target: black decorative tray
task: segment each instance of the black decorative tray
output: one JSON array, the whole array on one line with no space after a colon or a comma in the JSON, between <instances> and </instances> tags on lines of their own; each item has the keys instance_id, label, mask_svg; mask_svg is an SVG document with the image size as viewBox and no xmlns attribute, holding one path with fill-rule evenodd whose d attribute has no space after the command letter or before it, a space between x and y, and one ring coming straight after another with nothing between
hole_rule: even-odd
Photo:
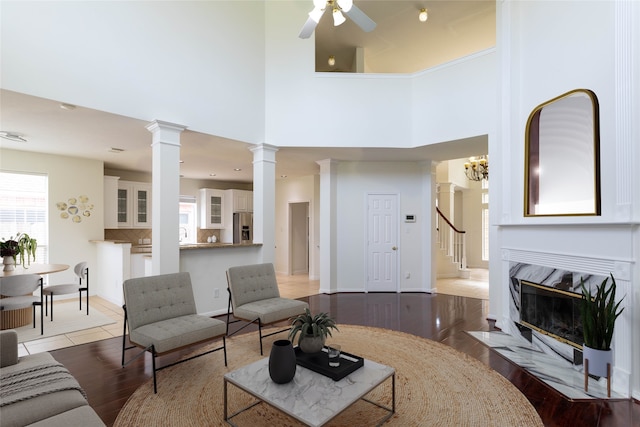
<instances>
[{"instance_id":1,"label":"black decorative tray","mask_svg":"<svg viewBox=\"0 0 640 427\"><path fill-rule=\"evenodd\" d=\"M294 347L297 364L320 374L338 381L355 371L364 365L364 358L347 353L341 351L340 360L340 367L329 367L328 362L328 357L327 346L321 352L311 354L302 352L297 345Z\"/></svg>"}]
</instances>

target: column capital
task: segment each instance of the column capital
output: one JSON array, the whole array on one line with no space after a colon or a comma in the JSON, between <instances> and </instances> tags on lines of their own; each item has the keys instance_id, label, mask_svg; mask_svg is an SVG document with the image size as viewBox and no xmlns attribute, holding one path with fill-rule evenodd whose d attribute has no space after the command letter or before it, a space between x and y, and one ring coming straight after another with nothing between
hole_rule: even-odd
<instances>
[{"instance_id":1,"label":"column capital","mask_svg":"<svg viewBox=\"0 0 640 427\"><path fill-rule=\"evenodd\" d=\"M325 171L329 171L339 164L339 161L334 159L328 158L329 159L325 159L316 161L316 163L320 166L321 170L322 173L323 169Z\"/></svg>"},{"instance_id":2,"label":"column capital","mask_svg":"<svg viewBox=\"0 0 640 427\"><path fill-rule=\"evenodd\" d=\"M165 143L180 146L180 134L187 128L186 126L158 120L155 120L146 126L146 129L150 131L153 135L152 145L158 143Z\"/></svg>"},{"instance_id":3,"label":"column capital","mask_svg":"<svg viewBox=\"0 0 640 427\"><path fill-rule=\"evenodd\" d=\"M257 144L248 148L253 153L254 157L253 163L261 161L267 161L275 163L276 152L280 149L276 146L267 144Z\"/></svg>"}]
</instances>

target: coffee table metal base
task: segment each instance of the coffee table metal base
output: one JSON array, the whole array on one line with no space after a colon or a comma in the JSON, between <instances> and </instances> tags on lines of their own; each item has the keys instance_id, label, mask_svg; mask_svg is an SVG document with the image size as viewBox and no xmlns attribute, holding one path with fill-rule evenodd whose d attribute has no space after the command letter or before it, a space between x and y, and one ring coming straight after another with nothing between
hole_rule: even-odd
<instances>
[{"instance_id":1,"label":"coffee table metal base","mask_svg":"<svg viewBox=\"0 0 640 427\"><path fill-rule=\"evenodd\" d=\"M258 405L264 403L309 426L317 427L324 425L358 401L363 400L388 412L376 425L382 425L395 414L395 370L390 367L365 360L365 366L342 380L337 382L298 365L295 379L290 384L274 384L268 376L268 358L262 360L224 375L224 420L230 425L237 427L232 419ZM233 413L229 413L228 388L229 383L253 397L257 400ZM391 378L391 408L364 397L369 393ZM307 402L303 402L312 388L314 397ZM298 411L301 407L309 410Z\"/></svg>"}]
</instances>

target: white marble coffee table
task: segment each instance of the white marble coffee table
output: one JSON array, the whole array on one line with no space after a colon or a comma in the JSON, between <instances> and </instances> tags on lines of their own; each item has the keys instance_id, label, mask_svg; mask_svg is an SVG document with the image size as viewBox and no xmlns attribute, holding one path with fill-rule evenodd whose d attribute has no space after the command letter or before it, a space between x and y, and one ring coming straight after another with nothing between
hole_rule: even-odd
<instances>
[{"instance_id":1,"label":"white marble coffee table","mask_svg":"<svg viewBox=\"0 0 640 427\"><path fill-rule=\"evenodd\" d=\"M389 412L377 425L381 425L395 413L395 368L364 359L364 366L339 381L335 381L330 378L298 365L292 382L285 384L276 384L270 378L268 370L268 357L224 375L224 419L229 425L236 426L230 419L262 402L266 403L309 426L322 426L360 399L365 400ZM259 400L233 414L228 414L227 388L230 383ZM390 408L364 398L365 395L390 378L392 382L392 407Z\"/></svg>"}]
</instances>

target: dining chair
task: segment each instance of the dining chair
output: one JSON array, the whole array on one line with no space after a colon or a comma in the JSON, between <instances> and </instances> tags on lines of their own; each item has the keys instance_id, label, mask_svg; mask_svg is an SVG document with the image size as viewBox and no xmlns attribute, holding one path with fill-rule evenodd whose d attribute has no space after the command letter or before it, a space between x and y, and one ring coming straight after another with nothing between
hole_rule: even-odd
<instances>
[{"instance_id":1,"label":"dining chair","mask_svg":"<svg viewBox=\"0 0 640 427\"><path fill-rule=\"evenodd\" d=\"M41 336L44 332L43 323L43 281L41 276L33 274L25 274L21 275L13 275L0 278L0 295L6 296L0 300L0 311L7 311L23 309L32 307L33 311L33 327L36 328L36 306L40 306ZM40 294L38 297L32 294L40 287Z\"/></svg>"},{"instance_id":2,"label":"dining chair","mask_svg":"<svg viewBox=\"0 0 640 427\"><path fill-rule=\"evenodd\" d=\"M79 279L79 283L53 285L44 287L43 293L45 297L45 310L49 304L49 296L51 296L50 308L51 312L51 321L53 321L53 299L54 295L61 295L70 294L78 292L79 296L79 307L82 311L82 292L86 292L86 305L87 315L89 315L89 270L87 266L87 262L80 262L74 266L74 272Z\"/></svg>"}]
</instances>

